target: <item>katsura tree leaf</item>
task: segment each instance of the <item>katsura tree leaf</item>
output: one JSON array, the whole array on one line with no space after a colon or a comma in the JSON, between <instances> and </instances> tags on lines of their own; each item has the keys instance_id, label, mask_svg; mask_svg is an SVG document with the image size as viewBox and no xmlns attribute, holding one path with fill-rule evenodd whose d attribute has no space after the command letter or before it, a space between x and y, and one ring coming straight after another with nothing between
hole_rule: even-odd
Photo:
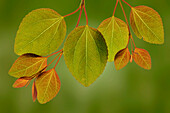
<instances>
[{"instance_id":1,"label":"katsura tree leaf","mask_svg":"<svg viewBox=\"0 0 170 113\"><path fill-rule=\"evenodd\" d=\"M32 94L33 102L35 102L37 97L37 90L35 85L35 81L34 80L32 87Z\"/></svg>"},{"instance_id":2,"label":"katsura tree leaf","mask_svg":"<svg viewBox=\"0 0 170 113\"><path fill-rule=\"evenodd\" d=\"M15 52L16 54L21 55L27 53L33 53L41 56L45 56L52 53L53 52L59 48L59 47L62 43L65 37L66 33L66 25L63 17L53 10L44 8L45 9L38 9L31 12L24 18L20 25L15 41L15 48L14 46Z\"/></svg>"},{"instance_id":3,"label":"katsura tree leaf","mask_svg":"<svg viewBox=\"0 0 170 113\"><path fill-rule=\"evenodd\" d=\"M126 48L122 50L117 53L115 57L114 62L116 69L117 70L119 70L126 66L130 60L130 58L131 56L128 48Z\"/></svg>"},{"instance_id":4,"label":"katsura tree leaf","mask_svg":"<svg viewBox=\"0 0 170 113\"><path fill-rule=\"evenodd\" d=\"M83 85L87 87L91 85L102 73L103 72L107 62L108 55L107 46L103 37L100 32L96 29L90 27L86 25L87 26L81 26L74 29L69 35L64 45L64 56L66 64L73 76Z\"/></svg>"},{"instance_id":5,"label":"katsura tree leaf","mask_svg":"<svg viewBox=\"0 0 170 113\"><path fill-rule=\"evenodd\" d=\"M17 78L23 77L28 78L36 74L44 69L47 65L47 59L46 57L42 57L32 54L25 54L21 56L20 56L15 62L11 68L9 72L10 75Z\"/></svg>"},{"instance_id":6,"label":"katsura tree leaf","mask_svg":"<svg viewBox=\"0 0 170 113\"><path fill-rule=\"evenodd\" d=\"M143 50L145 49L135 48L135 51L133 53L133 58L136 63L137 64L143 68L149 70L151 69L151 58L148 52L149 51Z\"/></svg>"},{"instance_id":7,"label":"katsura tree leaf","mask_svg":"<svg viewBox=\"0 0 170 113\"><path fill-rule=\"evenodd\" d=\"M159 14L153 9L149 7L145 6L136 6L138 7L133 7L131 11L130 18L131 25L133 30L137 37L141 39L142 37L144 41L155 44L163 44L164 42L164 32L162 20Z\"/></svg>"},{"instance_id":8,"label":"katsura tree leaf","mask_svg":"<svg viewBox=\"0 0 170 113\"><path fill-rule=\"evenodd\" d=\"M129 33L127 25L125 22L113 16L114 17L111 17L103 21L98 28L98 29L103 35L106 41L108 48L108 52L109 56L108 57L108 61L114 61L114 58L117 52L118 52L126 47L128 42L129 37Z\"/></svg>"},{"instance_id":9,"label":"katsura tree leaf","mask_svg":"<svg viewBox=\"0 0 170 113\"><path fill-rule=\"evenodd\" d=\"M20 88L26 86L28 84L29 80L26 80L22 78L18 78L20 79L17 79L13 85L14 88Z\"/></svg>"},{"instance_id":10,"label":"katsura tree leaf","mask_svg":"<svg viewBox=\"0 0 170 113\"><path fill-rule=\"evenodd\" d=\"M39 103L44 104L51 100L52 99L56 96L60 89L60 81L58 76L54 68L48 71L43 72L40 76L36 79L35 84L37 91L37 98L39 102Z\"/></svg>"}]
</instances>

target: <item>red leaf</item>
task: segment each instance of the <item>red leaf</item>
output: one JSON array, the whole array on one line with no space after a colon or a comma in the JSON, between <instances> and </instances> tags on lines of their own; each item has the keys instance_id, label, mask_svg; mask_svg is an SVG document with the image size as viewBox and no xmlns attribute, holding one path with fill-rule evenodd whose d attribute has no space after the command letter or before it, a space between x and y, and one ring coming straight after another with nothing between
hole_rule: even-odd
<instances>
[{"instance_id":1,"label":"red leaf","mask_svg":"<svg viewBox=\"0 0 170 113\"><path fill-rule=\"evenodd\" d=\"M120 50L116 55L114 61L114 65L115 63L116 70L120 70L121 69L127 65L130 59L130 53L128 48L127 48Z\"/></svg>"},{"instance_id":2,"label":"red leaf","mask_svg":"<svg viewBox=\"0 0 170 113\"><path fill-rule=\"evenodd\" d=\"M151 58L148 52L149 51L143 50L145 49L135 48L135 51L133 53L133 58L136 63L137 64L141 67L145 69L146 69L150 70L151 68Z\"/></svg>"},{"instance_id":3,"label":"red leaf","mask_svg":"<svg viewBox=\"0 0 170 113\"><path fill-rule=\"evenodd\" d=\"M20 88L26 86L29 81L30 80L22 79L24 78L21 78L17 79L13 85L14 88Z\"/></svg>"},{"instance_id":4,"label":"red leaf","mask_svg":"<svg viewBox=\"0 0 170 113\"><path fill-rule=\"evenodd\" d=\"M35 81L34 80L32 87L32 94L33 102L35 102L37 98L37 90L35 85Z\"/></svg>"}]
</instances>

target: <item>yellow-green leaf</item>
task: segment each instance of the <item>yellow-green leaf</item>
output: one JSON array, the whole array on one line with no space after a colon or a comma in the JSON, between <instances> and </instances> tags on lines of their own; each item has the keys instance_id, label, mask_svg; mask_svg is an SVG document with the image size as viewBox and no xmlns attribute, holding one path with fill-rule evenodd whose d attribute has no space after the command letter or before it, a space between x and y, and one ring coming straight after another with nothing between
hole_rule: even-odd
<instances>
[{"instance_id":1,"label":"yellow-green leaf","mask_svg":"<svg viewBox=\"0 0 170 113\"><path fill-rule=\"evenodd\" d=\"M83 85L87 87L91 85L102 73L103 72L107 62L108 53L107 48L107 46L103 37L99 31L95 29L88 26L81 26L79 27L74 29L69 35L65 43L64 48L64 56L66 64L73 76Z\"/></svg>"},{"instance_id":2,"label":"yellow-green leaf","mask_svg":"<svg viewBox=\"0 0 170 113\"><path fill-rule=\"evenodd\" d=\"M133 53L133 58L136 63L137 64L141 67L145 69L150 70L151 68L151 58L148 52L149 51L143 50L145 49L135 48L135 51Z\"/></svg>"},{"instance_id":3,"label":"yellow-green leaf","mask_svg":"<svg viewBox=\"0 0 170 113\"><path fill-rule=\"evenodd\" d=\"M56 96L60 89L60 81L58 76L54 68L48 71L44 72L36 79L35 84L37 91L37 98L39 102L39 103L44 104L48 102Z\"/></svg>"},{"instance_id":4,"label":"yellow-green leaf","mask_svg":"<svg viewBox=\"0 0 170 113\"><path fill-rule=\"evenodd\" d=\"M144 41L155 44L163 44L164 42L164 32L162 20L159 14L153 9L149 7L145 6L136 6L138 7L133 7L131 11L130 18L131 25L133 30L137 37L141 39L142 37Z\"/></svg>"},{"instance_id":5,"label":"yellow-green leaf","mask_svg":"<svg viewBox=\"0 0 170 113\"><path fill-rule=\"evenodd\" d=\"M58 48L62 43L65 37L66 33L66 25L63 17L53 10L43 8L45 9L38 9L31 12L24 18L20 25L15 41L15 48L14 46L15 52L16 54L21 55L27 53L33 53L41 56L45 56L52 53L53 52L58 49Z\"/></svg>"},{"instance_id":6,"label":"yellow-green leaf","mask_svg":"<svg viewBox=\"0 0 170 113\"><path fill-rule=\"evenodd\" d=\"M28 76L28 78L36 74L44 69L47 65L47 59L46 57L42 57L32 54L25 54L21 56L15 61L15 62L11 68L9 72L10 75L17 78L23 77L27 78Z\"/></svg>"},{"instance_id":7,"label":"yellow-green leaf","mask_svg":"<svg viewBox=\"0 0 170 113\"><path fill-rule=\"evenodd\" d=\"M126 66L130 60L130 58L131 56L128 48L126 48L122 50L117 53L115 57L114 63L117 71L118 70L119 70Z\"/></svg>"},{"instance_id":8,"label":"yellow-green leaf","mask_svg":"<svg viewBox=\"0 0 170 113\"><path fill-rule=\"evenodd\" d=\"M111 17L103 21L98 28L98 29L103 35L106 41L108 48L108 52L109 56L108 57L108 61L114 61L114 58L117 52L121 50L127 46L128 41L129 37L129 33L128 28L126 23L119 19L113 16L114 17Z\"/></svg>"}]
</instances>

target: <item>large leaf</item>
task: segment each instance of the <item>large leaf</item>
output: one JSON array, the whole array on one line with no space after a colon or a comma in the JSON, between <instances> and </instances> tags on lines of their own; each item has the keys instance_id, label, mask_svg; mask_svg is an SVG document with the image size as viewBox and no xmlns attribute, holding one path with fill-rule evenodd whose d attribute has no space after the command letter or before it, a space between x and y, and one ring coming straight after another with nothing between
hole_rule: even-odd
<instances>
[{"instance_id":1,"label":"large leaf","mask_svg":"<svg viewBox=\"0 0 170 113\"><path fill-rule=\"evenodd\" d=\"M163 44L164 42L164 32L162 20L160 16L156 11L149 7L145 6L136 6L138 7L133 7L131 11L130 18L131 25L133 30L137 37L141 39L143 36L143 40L150 43L159 44Z\"/></svg>"},{"instance_id":2,"label":"large leaf","mask_svg":"<svg viewBox=\"0 0 170 113\"><path fill-rule=\"evenodd\" d=\"M59 45L60 46L64 39L66 34L66 25L63 17L53 10L49 9L38 9L36 10L35 10L30 13L25 17L20 25L15 41L15 53L19 55L21 55L27 53L33 53L41 56L45 56L53 52L58 49Z\"/></svg>"},{"instance_id":3,"label":"large leaf","mask_svg":"<svg viewBox=\"0 0 170 113\"><path fill-rule=\"evenodd\" d=\"M135 51L133 53L133 58L136 63L137 64L143 68L146 69L150 70L151 68L151 58L149 54L146 50L138 48L135 48Z\"/></svg>"},{"instance_id":4,"label":"large leaf","mask_svg":"<svg viewBox=\"0 0 170 113\"><path fill-rule=\"evenodd\" d=\"M58 76L54 68L48 71L44 72L36 79L35 84L37 91L37 97L38 101L42 104L44 104L51 100L52 99L56 96L60 89L60 81Z\"/></svg>"},{"instance_id":5,"label":"large leaf","mask_svg":"<svg viewBox=\"0 0 170 113\"><path fill-rule=\"evenodd\" d=\"M66 64L73 76L83 85L87 87L93 83L100 75L104 71L105 65L106 67L108 53L106 44L104 39L100 32L97 30L88 26L81 26L79 27L74 29L69 35L65 43L64 48L64 55Z\"/></svg>"},{"instance_id":6,"label":"large leaf","mask_svg":"<svg viewBox=\"0 0 170 113\"><path fill-rule=\"evenodd\" d=\"M29 77L28 78L36 74L44 69L47 65L47 59L46 57L42 57L32 54L25 54L21 56L20 56L15 62L11 68L9 72L10 75L17 78L23 77L25 78Z\"/></svg>"},{"instance_id":7,"label":"large leaf","mask_svg":"<svg viewBox=\"0 0 170 113\"><path fill-rule=\"evenodd\" d=\"M118 70L119 70L126 66L130 60L130 58L131 56L128 48L126 48L122 50L117 53L115 57L114 63L117 71Z\"/></svg>"},{"instance_id":8,"label":"large leaf","mask_svg":"<svg viewBox=\"0 0 170 113\"><path fill-rule=\"evenodd\" d=\"M108 48L108 52L109 56L108 57L108 61L114 61L114 58L117 52L125 48L127 45L129 37L129 33L128 28L126 23L119 19L113 16L114 17L111 17L103 21L98 28L98 29L103 35L106 41Z\"/></svg>"}]
</instances>

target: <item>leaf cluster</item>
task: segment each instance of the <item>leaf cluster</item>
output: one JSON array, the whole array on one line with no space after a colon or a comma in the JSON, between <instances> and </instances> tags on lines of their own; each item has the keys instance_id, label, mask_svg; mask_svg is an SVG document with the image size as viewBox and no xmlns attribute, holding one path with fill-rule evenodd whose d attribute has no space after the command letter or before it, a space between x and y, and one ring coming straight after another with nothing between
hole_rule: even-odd
<instances>
[{"instance_id":1,"label":"leaf cluster","mask_svg":"<svg viewBox=\"0 0 170 113\"><path fill-rule=\"evenodd\" d=\"M13 85L14 88L18 88L26 86L30 83L31 80L34 80L32 87L32 92L33 102L38 98L39 103L44 104L54 98L58 93L60 89L60 80L58 75L55 69L62 55L64 55L65 62L68 68L77 81L86 87L90 86L103 72L108 61L114 63L116 70L119 70L126 66L130 62L135 61L138 65L147 70L151 69L151 58L149 54L145 49L137 48L134 41L131 33L130 26L135 34L138 38L150 43L155 44L164 44L164 31L162 21L160 15L156 11L149 7L145 6L141 6L133 7L129 4L123 0L122 1L128 5L131 9L130 18L130 25L129 23L122 5L121 0L117 0L114 10L113 16L105 20L101 23L97 29L93 28L88 25L88 19L85 4L85 0L82 0L79 8L74 12L64 16L62 16L55 11L51 9L46 8L34 10L25 16L19 27L15 40L15 44L14 49L15 53L20 56L14 63L9 72L11 76L18 78ZM66 35L66 24L64 18L73 14L79 11L80 9L80 13L76 27L67 37L62 50L55 52L62 44ZM114 16L118 3L120 3L123 12L126 20L125 22L118 18ZM86 16L86 26L78 26L80 21L81 16L83 9ZM57 59L56 65L50 70L46 70L48 66L52 64ZM47 62L48 58L56 54L56 56L48 65ZM129 44L131 44L131 48L129 50Z\"/></svg>"}]
</instances>

